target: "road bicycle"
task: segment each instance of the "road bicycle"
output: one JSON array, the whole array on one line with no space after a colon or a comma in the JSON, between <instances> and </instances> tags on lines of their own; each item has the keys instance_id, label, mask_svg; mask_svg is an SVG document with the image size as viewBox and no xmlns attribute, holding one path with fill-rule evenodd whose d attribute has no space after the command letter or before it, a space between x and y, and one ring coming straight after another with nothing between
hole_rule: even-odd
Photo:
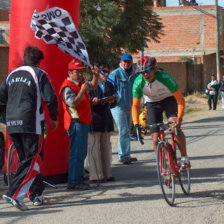
<instances>
[{"instance_id":1,"label":"road bicycle","mask_svg":"<svg viewBox=\"0 0 224 224\"><path fill-rule=\"evenodd\" d=\"M170 206L174 205L175 197L175 187L176 179L178 179L181 187L185 195L189 195L191 182L190 179L190 168L182 169L180 166L180 152L177 145L175 141L175 135L179 135L175 127L175 134L171 129L170 125L176 123L173 121L163 123L157 123L149 126L152 127L159 127L159 133L157 149L156 156L157 168L157 172L159 183L161 187L163 195L166 201ZM139 140L142 144L143 142L140 136Z\"/></svg>"},{"instance_id":2,"label":"road bicycle","mask_svg":"<svg viewBox=\"0 0 224 224\"><path fill-rule=\"evenodd\" d=\"M3 179L5 179L5 183L9 186L10 186L13 178L19 166L19 162L20 163L16 148L15 149L14 143L11 143L11 144L8 151L7 160L6 177ZM58 188L54 185L45 180L42 180L45 184L56 189Z\"/></svg>"},{"instance_id":3,"label":"road bicycle","mask_svg":"<svg viewBox=\"0 0 224 224\"><path fill-rule=\"evenodd\" d=\"M7 158L7 162L6 173L6 177L4 178L7 185L10 186L13 178L19 166L20 162L19 157L17 151L13 142L12 142L9 148ZM43 133L42 137L43 138L42 145L44 140L47 136L47 130L46 121L44 124L44 135ZM42 181L47 185L56 189L57 187L54 185L44 180Z\"/></svg>"}]
</instances>

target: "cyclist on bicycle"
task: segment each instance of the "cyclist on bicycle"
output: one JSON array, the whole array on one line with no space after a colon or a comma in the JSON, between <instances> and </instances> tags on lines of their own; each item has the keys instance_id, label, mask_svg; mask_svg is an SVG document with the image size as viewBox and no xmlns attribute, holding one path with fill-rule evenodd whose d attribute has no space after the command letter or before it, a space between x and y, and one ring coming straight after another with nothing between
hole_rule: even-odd
<instances>
[{"instance_id":1,"label":"cyclist on bicycle","mask_svg":"<svg viewBox=\"0 0 224 224\"><path fill-rule=\"evenodd\" d=\"M135 80L133 86L133 96L132 115L134 124L136 129L139 129L139 114L140 102L143 95L146 103L149 116L149 125L152 125L156 123L161 123L163 120L163 114L164 110L169 122L170 121L175 121L178 132L178 136L175 136L175 140L180 150L181 154L181 168L185 168L190 167L190 162L186 150L186 140L183 132L181 129L181 125L182 119L184 114L185 102L184 98L176 82L172 76L168 73L157 69L157 63L156 58L148 56L143 56L138 62L136 71L139 75ZM152 137L153 141L153 148L155 152L157 147L159 131L158 127L150 127L150 133ZM174 132L174 125L172 125L172 129Z\"/></svg>"}]
</instances>

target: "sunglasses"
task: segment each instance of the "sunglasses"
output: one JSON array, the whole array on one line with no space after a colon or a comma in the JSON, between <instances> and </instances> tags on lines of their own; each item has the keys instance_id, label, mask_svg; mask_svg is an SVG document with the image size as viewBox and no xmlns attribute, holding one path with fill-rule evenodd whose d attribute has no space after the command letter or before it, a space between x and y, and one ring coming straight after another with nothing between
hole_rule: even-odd
<instances>
[{"instance_id":1,"label":"sunglasses","mask_svg":"<svg viewBox=\"0 0 224 224\"><path fill-rule=\"evenodd\" d=\"M142 74L146 73L150 73L153 69L154 68L149 68L151 69L148 69L142 72Z\"/></svg>"},{"instance_id":2,"label":"sunglasses","mask_svg":"<svg viewBox=\"0 0 224 224\"><path fill-rule=\"evenodd\" d=\"M106 70L102 70L103 73L110 73L110 71Z\"/></svg>"}]
</instances>

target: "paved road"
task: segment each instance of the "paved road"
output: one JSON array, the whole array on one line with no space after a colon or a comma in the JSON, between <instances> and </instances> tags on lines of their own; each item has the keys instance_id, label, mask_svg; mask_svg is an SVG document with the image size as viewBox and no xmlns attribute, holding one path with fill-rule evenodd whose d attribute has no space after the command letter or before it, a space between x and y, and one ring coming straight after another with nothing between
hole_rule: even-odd
<instances>
[{"instance_id":1,"label":"paved road","mask_svg":"<svg viewBox=\"0 0 224 224\"><path fill-rule=\"evenodd\" d=\"M87 192L69 192L65 190L66 184L57 185L59 189L47 188L45 195L45 206L34 208L30 202L26 202L30 209L29 211L21 212L15 208L5 203L0 198L0 224L17 224L15 223L27 224L41 223L46 224L69 224L73 223L78 224L141 224L169 224L173 223L190 224L203 224L224 223L224 142L224 114L220 111L216 112L214 118L211 110L205 118L190 122L185 122L183 126L187 139L188 153L191 159L192 168L191 172L192 176L192 192L190 196L184 196L178 183L176 189L177 193L176 206L172 207L168 206L162 196L160 187L159 187L156 174L155 154L152 150L152 142L150 138L145 138L145 144L143 147L137 142L132 142L133 156L138 157L138 162L128 165L122 165L117 161L116 148L116 137L113 137L113 173L116 178L117 182L101 184L99 187Z\"/></svg>"}]
</instances>

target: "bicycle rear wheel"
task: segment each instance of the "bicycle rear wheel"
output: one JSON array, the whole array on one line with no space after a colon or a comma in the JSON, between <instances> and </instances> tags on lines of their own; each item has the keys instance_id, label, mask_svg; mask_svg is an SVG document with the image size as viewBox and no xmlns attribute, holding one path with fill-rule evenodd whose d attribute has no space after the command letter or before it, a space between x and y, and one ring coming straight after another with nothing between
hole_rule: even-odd
<instances>
[{"instance_id":1,"label":"bicycle rear wheel","mask_svg":"<svg viewBox=\"0 0 224 224\"><path fill-rule=\"evenodd\" d=\"M3 168L4 164L4 154L5 150L4 147L5 149L5 144L3 136L0 135L0 170Z\"/></svg>"},{"instance_id":2,"label":"bicycle rear wheel","mask_svg":"<svg viewBox=\"0 0 224 224\"><path fill-rule=\"evenodd\" d=\"M19 165L19 160L17 152L15 147L13 143L10 146L9 151L8 149L7 165L7 183L9 187L11 184L11 182Z\"/></svg>"},{"instance_id":3,"label":"bicycle rear wheel","mask_svg":"<svg viewBox=\"0 0 224 224\"><path fill-rule=\"evenodd\" d=\"M175 196L175 179L172 167L171 160L170 161L171 156L170 154L167 150L165 146L166 143L164 142L160 142L157 147L157 172L159 183L161 187L163 195L167 203L172 206L174 204Z\"/></svg>"}]
</instances>

